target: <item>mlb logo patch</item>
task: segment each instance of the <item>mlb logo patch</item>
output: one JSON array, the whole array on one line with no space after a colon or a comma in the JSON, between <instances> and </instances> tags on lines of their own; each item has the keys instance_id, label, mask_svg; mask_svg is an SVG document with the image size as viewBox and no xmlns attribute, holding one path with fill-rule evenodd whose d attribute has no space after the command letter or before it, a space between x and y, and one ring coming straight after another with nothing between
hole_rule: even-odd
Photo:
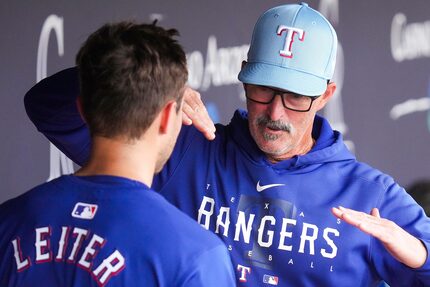
<instances>
[{"instance_id":1,"label":"mlb logo patch","mask_svg":"<svg viewBox=\"0 0 430 287\"><path fill-rule=\"evenodd\" d=\"M278 285L278 278L277 276L265 275L264 275L263 279L263 283L266 283L272 285Z\"/></svg>"},{"instance_id":2,"label":"mlb logo patch","mask_svg":"<svg viewBox=\"0 0 430 287\"><path fill-rule=\"evenodd\" d=\"M71 214L73 217L77 218L90 220L93 219L97 210L98 206L94 204L89 204L87 203L77 202Z\"/></svg>"}]
</instances>

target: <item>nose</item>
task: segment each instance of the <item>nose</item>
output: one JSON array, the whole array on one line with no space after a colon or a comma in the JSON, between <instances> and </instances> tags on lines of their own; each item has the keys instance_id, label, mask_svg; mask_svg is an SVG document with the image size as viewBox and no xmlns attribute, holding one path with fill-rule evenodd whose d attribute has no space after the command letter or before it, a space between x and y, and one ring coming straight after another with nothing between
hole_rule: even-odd
<instances>
[{"instance_id":1,"label":"nose","mask_svg":"<svg viewBox=\"0 0 430 287\"><path fill-rule=\"evenodd\" d=\"M267 113L270 118L270 119L275 121L281 119L285 113L285 109L282 102L282 96L278 94L277 93L274 97L274 98L270 104L269 102L267 109Z\"/></svg>"}]
</instances>

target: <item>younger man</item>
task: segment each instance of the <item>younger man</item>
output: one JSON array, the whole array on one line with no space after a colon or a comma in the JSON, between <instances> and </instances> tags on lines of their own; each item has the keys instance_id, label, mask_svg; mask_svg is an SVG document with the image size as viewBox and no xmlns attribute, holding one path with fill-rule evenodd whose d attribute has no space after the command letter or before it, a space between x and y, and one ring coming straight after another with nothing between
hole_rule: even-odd
<instances>
[{"instance_id":1,"label":"younger man","mask_svg":"<svg viewBox=\"0 0 430 287\"><path fill-rule=\"evenodd\" d=\"M230 286L234 286L234 277L227 249L220 240L170 204L160 195L150 189L154 173L160 171L170 155L181 127L183 94L187 76L185 52L173 37L177 34L175 30L165 30L154 25L139 25L126 22L104 26L90 36L77 55L81 92L79 103L81 112L88 126L92 141L89 160L79 171L44 184L0 206L0 286Z\"/></svg>"}]
</instances>

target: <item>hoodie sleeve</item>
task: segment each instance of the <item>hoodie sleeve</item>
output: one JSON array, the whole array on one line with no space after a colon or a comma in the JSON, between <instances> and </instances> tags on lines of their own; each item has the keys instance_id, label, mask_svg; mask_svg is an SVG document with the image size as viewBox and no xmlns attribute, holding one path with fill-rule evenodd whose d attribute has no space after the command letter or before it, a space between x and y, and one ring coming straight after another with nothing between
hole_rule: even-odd
<instances>
[{"instance_id":1,"label":"hoodie sleeve","mask_svg":"<svg viewBox=\"0 0 430 287\"><path fill-rule=\"evenodd\" d=\"M424 211L404 189L398 185L390 178L387 183L387 188L381 199L380 210L381 216L394 222L408 232L422 241L427 250L427 259L422 267L415 269L409 267L399 262L391 256L377 239L372 240L373 247L370 251L376 270L380 275L391 287L400 286L430 286L430 261L428 256L430 244L430 220L426 215Z\"/></svg>"},{"instance_id":2,"label":"hoodie sleeve","mask_svg":"<svg viewBox=\"0 0 430 287\"><path fill-rule=\"evenodd\" d=\"M78 73L76 68L70 68L59 72L41 81L28 91L24 98L24 102L27 114L38 130L45 135L48 139L52 143L77 164L81 165L85 163L89 156L90 146L90 136L88 128L80 115L76 104L76 100L79 93L79 86Z\"/></svg>"}]
</instances>

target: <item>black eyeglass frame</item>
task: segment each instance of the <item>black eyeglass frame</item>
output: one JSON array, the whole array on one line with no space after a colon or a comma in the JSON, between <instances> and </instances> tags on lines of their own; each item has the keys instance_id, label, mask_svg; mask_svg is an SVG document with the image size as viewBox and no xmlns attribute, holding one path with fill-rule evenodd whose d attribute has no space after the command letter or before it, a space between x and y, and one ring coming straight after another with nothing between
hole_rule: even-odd
<instances>
[{"instance_id":1,"label":"black eyeglass frame","mask_svg":"<svg viewBox=\"0 0 430 287\"><path fill-rule=\"evenodd\" d=\"M273 95L269 102L263 102L255 100L249 97L248 98L248 93L246 87L249 85L245 85L245 97L249 100L256 103L263 104L269 104L273 102L274 98L278 95L281 97L281 101L283 105L283 107L289 110L295 111L298 112L306 112L310 111L311 108L314 101L322 95L316 96L308 96L299 94L292 92L285 91L266 86L259 86L269 89L273 91ZM285 104L283 94L289 94L298 96L302 97L306 97L311 99L308 109L304 110L300 110L294 109L289 107Z\"/></svg>"}]
</instances>

